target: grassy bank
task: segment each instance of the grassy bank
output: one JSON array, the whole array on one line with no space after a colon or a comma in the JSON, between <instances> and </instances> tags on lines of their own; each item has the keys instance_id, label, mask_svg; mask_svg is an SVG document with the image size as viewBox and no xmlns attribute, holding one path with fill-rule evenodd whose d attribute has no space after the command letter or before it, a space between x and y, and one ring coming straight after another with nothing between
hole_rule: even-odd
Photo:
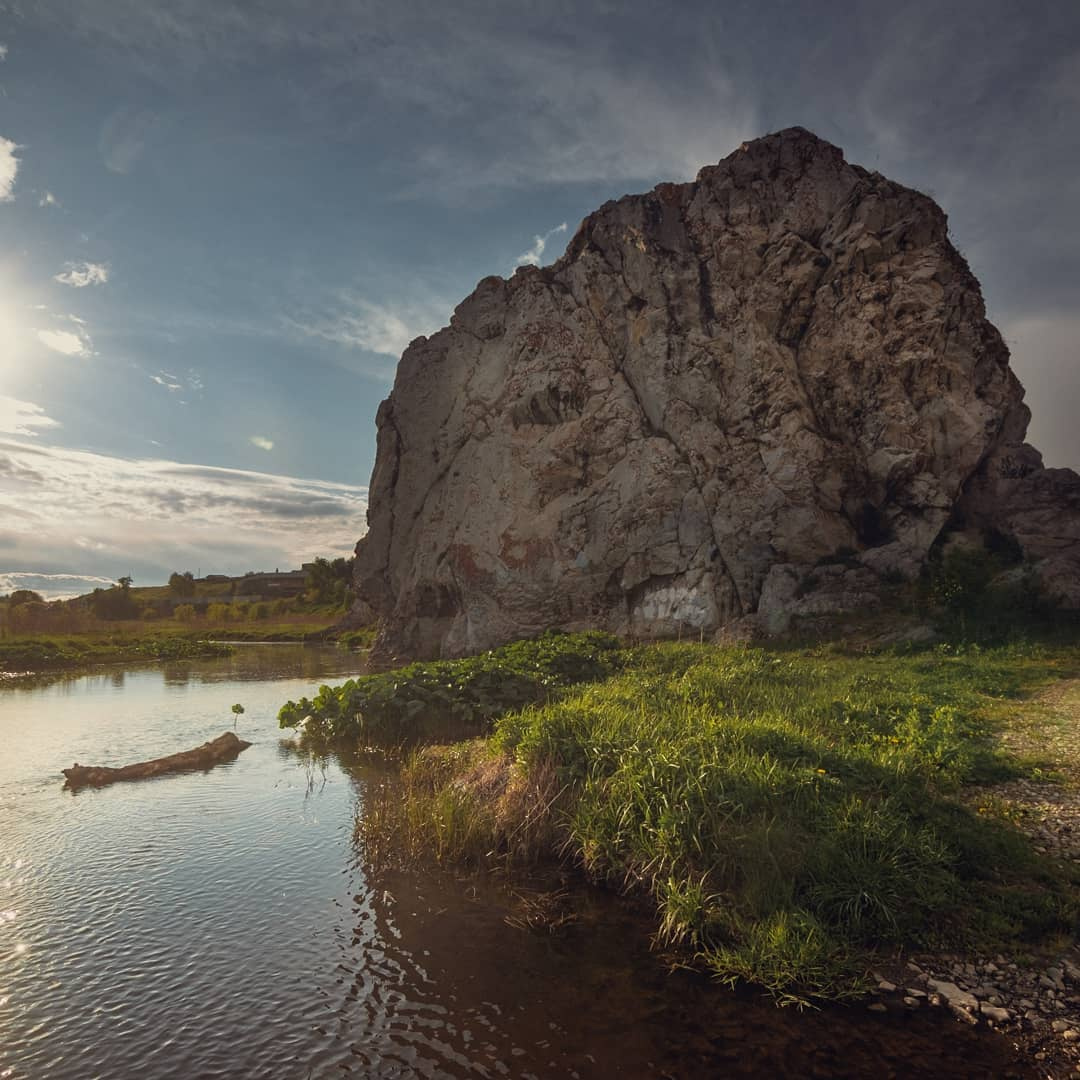
<instances>
[{"instance_id":1,"label":"grassy bank","mask_svg":"<svg viewBox=\"0 0 1080 1080\"><path fill-rule=\"evenodd\" d=\"M592 877L638 894L655 908L657 936L727 981L746 980L772 989L781 999L842 998L859 992L872 953L900 949L952 950L1033 947L1076 932L1078 867L1040 857L991 800L976 797L981 785L1039 769L1039 762L1010 759L995 749L994 735L1023 710L1024 694L1080 666L1080 649L1067 646L1012 645L988 650L943 648L920 654L843 655L826 649L791 651L682 645L605 652L601 681L573 689L564 686L548 703L500 713L490 738L414 751L403 769L404 797L369 807L359 826L369 844L404 854L426 852L457 861L571 858Z\"/></svg>"},{"instance_id":2,"label":"grassy bank","mask_svg":"<svg viewBox=\"0 0 1080 1080\"><path fill-rule=\"evenodd\" d=\"M4 633L0 638L0 672L21 673L67 670L100 664L196 658L228 655L232 650L225 642L336 642L343 648L358 649L369 647L374 634L372 629L335 633L331 628L340 611L315 611L251 623L200 621L159 620L150 625L138 620L87 620L87 625L76 633Z\"/></svg>"},{"instance_id":3,"label":"grassy bank","mask_svg":"<svg viewBox=\"0 0 1080 1080\"><path fill-rule=\"evenodd\" d=\"M173 634L135 635L114 632L65 636L41 635L19 636L0 640L0 672L18 673L41 672L71 669L100 664L170 660L228 655L232 650L226 645L204 640L201 636Z\"/></svg>"}]
</instances>

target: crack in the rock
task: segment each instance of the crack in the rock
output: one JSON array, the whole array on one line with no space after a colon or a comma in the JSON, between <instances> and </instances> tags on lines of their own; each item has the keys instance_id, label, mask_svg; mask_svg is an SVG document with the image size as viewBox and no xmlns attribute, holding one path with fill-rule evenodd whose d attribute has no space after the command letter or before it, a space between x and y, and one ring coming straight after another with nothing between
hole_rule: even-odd
<instances>
[{"instance_id":1,"label":"crack in the rock","mask_svg":"<svg viewBox=\"0 0 1080 1080\"><path fill-rule=\"evenodd\" d=\"M627 369L625 352L610 340L603 322L588 304L582 304L578 305L587 310L614 363L615 370L632 394L647 431L667 440L687 469L694 489L697 493L705 509L720 567L733 592L741 614L746 614L747 608L737 582L724 556L723 547L716 532L713 516L703 492L702 482L688 454L670 432L653 424L646 409L642 398ZM635 295L621 268L615 267L604 255L604 260L618 275L629 295ZM666 304L669 321L673 318L670 302ZM668 348L670 353L671 337L669 333ZM666 286L661 283L667 297Z\"/></svg>"}]
</instances>

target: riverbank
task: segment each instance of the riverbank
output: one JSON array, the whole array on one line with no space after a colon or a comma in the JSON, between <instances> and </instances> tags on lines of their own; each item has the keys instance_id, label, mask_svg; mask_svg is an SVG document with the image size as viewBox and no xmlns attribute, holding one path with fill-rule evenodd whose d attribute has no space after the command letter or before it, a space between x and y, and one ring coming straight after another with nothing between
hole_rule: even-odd
<instances>
[{"instance_id":1,"label":"riverbank","mask_svg":"<svg viewBox=\"0 0 1080 1080\"><path fill-rule=\"evenodd\" d=\"M780 1001L862 1000L885 982L898 955L941 984L981 980L957 1005L971 1020L1003 1028L1066 1076L1073 1065L1080 988L1068 981L1080 908L1080 864L1069 846L1037 840L1027 827L1042 815L1068 837L1072 828L1052 806L1071 806L1076 782L1046 738L1048 689L1080 674L1080 648L1050 641L989 648L941 646L931 650L852 654L833 647L768 649L673 644L621 650L606 656L607 677L584 687L553 686L555 701L501 714L490 737L412 751L403 768L404 797L373 807L358 824L373 848L487 866L560 858L575 863L589 878L646 899L656 912L656 940L725 982L763 986ZM910 972L894 1007L911 1008L948 997ZM1053 999L1031 998L1029 982L1061 968ZM1016 977L979 997L999 954ZM341 717L363 714L364 695L355 686ZM1060 718L1060 731L1075 733L1076 716ZM1014 794L1034 791L1031 813ZM322 723L316 703L306 702L314 727Z\"/></svg>"},{"instance_id":2,"label":"riverbank","mask_svg":"<svg viewBox=\"0 0 1080 1080\"><path fill-rule=\"evenodd\" d=\"M200 636L178 634L134 636L123 634L86 634L65 636L34 635L0 640L0 675L14 676L81 669L98 665L203 658L228 655L232 651L229 646L206 640Z\"/></svg>"},{"instance_id":3,"label":"riverbank","mask_svg":"<svg viewBox=\"0 0 1080 1080\"><path fill-rule=\"evenodd\" d=\"M31 634L10 635L0 639L0 678L64 671L75 671L94 666L218 657L233 652L231 643L327 643L354 650L367 647L374 633L368 630L340 631L320 619L302 622L272 623L257 627L213 626L197 629L181 624L147 632L137 623L114 629L59 635Z\"/></svg>"}]
</instances>

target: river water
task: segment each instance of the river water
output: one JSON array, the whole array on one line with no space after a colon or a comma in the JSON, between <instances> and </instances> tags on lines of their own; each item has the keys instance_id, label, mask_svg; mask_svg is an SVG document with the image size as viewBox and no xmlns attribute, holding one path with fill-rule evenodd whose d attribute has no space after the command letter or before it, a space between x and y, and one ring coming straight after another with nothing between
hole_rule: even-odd
<instances>
[{"instance_id":1,"label":"river water","mask_svg":"<svg viewBox=\"0 0 1080 1080\"><path fill-rule=\"evenodd\" d=\"M575 889L577 920L557 935L512 926L522 901L496 884L434 870L369 877L351 832L368 787L386 777L379 760L312 762L276 729L279 704L353 673L356 658L332 648L252 645L229 657L6 685L0 696L0 1080L32 1078L371 1077L845 1077L994 1077L1025 1074L1005 1042L928 1015L883 1018L860 1009L800 1013L777 1009L750 994L730 995L690 972L671 972L649 951L641 919L604 891ZM200 772L71 793L62 789L60 769L73 763L118 765L190 748L233 727L232 704L244 705L237 732L255 744L233 762Z\"/></svg>"}]
</instances>

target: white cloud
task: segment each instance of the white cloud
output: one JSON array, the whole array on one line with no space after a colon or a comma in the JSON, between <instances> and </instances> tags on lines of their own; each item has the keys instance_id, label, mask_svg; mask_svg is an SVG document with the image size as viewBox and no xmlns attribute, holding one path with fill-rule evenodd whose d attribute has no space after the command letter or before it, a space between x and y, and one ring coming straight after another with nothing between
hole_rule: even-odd
<instances>
[{"instance_id":1,"label":"white cloud","mask_svg":"<svg viewBox=\"0 0 1080 1080\"><path fill-rule=\"evenodd\" d=\"M65 271L54 276L54 280L62 284L77 288L81 288L93 285L104 285L109 279L109 270L107 265L103 264L87 262L78 263L70 262L65 264Z\"/></svg>"},{"instance_id":2,"label":"white cloud","mask_svg":"<svg viewBox=\"0 0 1080 1080\"><path fill-rule=\"evenodd\" d=\"M9 50L7 44L0 43L0 62L6 60Z\"/></svg>"},{"instance_id":3,"label":"white cloud","mask_svg":"<svg viewBox=\"0 0 1080 1080\"><path fill-rule=\"evenodd\" d=\"M306 336L317 337L341 345L397 359L411 341L420 336L429 335L448 322L451 305L434 300L393 304L378 304L347 293L339 294L336 303L321 311L306 313L298 317L285 320L286 326Z\"/></svg>"},{"instance_id":4,"label":"white cloud","mask_svg":"<svg viewBox=\"0 0 1080 1080\"><path fill-rule=\"evenodd\" d=\"M0 573L0 594L9 594L17 590L29 589L35 591L46 600L54 600L65 599L91 592L95 587L110 586L116 583L114 579L91 575L49 574L21 572Z\"/></svg>"},{"instance_id":5,"label":"white cloud","mask_svg":"<svg viewBox=\"0 0 1080 1080\"><path fill-rule=\"evenodd\" d=\"M204 389L204 383L195 369L188 369L187 375L179 375L162 369L155 374L144 372L149 379L172 394L183 392L198 394ZM187 399L177 399L179 404L188 404Z\"/></svg>"},{"instance_id":6,"label":"white cloud","mask_svg":"<svg viewBox=\"0 0 1080 1080\"><path fill-rule=\"evenodd\" d=\"M16 153L21 147L11 140L0 137L0 202L10 201L14 200L14 189L19 163Z\"/></svg>"},{"instance_id":7,"label":"white cloud","mask_svg":"<svg viewBox=\"0 0 1080 1080\"><path fill-rule=\"evenodd\" d=\"M46 190L40 194L38 203L39 207L57 207L61 205L56 196L50 191Z\"/></svg>"},{"instance_id":8,"label":"white cloud","mask_svg":"<svg viewBox=\"0 0 1080 1080\"><path fill-rule=\"evenodd\" d=\"M273 441L261 435L252 435L249 440L251 444L265 451L271 451L275 445Z\"/></svg>"},{"instance_id":9,"label":"white cloud","mask_svg":"<svg viewBox=\"0 0 1080 1080\"><path fill-rule=\"evenodd\" d=\"M34 428L45 429L60 426L59 422L46 415L41 406L0 394L0 433L29 436L34 436L39 433Z\"/></svg>"},{"instance_id":10,"label":"white cloud","mask_svg":"<svg viewBox=\"0 0 1080 1080\"><path fill-rule=\"evenodd\" d=\"M513 266L518 267L526 265L535 266L540 266L542 257L545 251L547 244L554 236L567 232L568 224L564 222L542 235L534 235L534 244L530 249L517 257Z\"/></svg>"},{"instance_id":11,"label":"white cloud","mask_svg":"<svg viewBox=\"0 0 1080 1080\"><path fill-rule=\"evenodd\" d=\"M64 355L73 356L91 356L91 347L89 339L86 335L63 330L37 330L36 335L40 342L49 348Z\"/></svg>"},{"instance_id":12,"label":"white cloud","mask_svg":"<svg viewBox=\"0 0 1080 1080\"><path fill-rule=\"evenodd\" d=\"M138 583L164 582L171 570L186 569L235 573L276 566L298 566L316 554L348 554L365 528L366 488L257 472L192 465L157 459L132 460L52 447L20 439L0 439L0 546L8 572L113 576L132 571Z\"/></svg>"}]
</instances>

